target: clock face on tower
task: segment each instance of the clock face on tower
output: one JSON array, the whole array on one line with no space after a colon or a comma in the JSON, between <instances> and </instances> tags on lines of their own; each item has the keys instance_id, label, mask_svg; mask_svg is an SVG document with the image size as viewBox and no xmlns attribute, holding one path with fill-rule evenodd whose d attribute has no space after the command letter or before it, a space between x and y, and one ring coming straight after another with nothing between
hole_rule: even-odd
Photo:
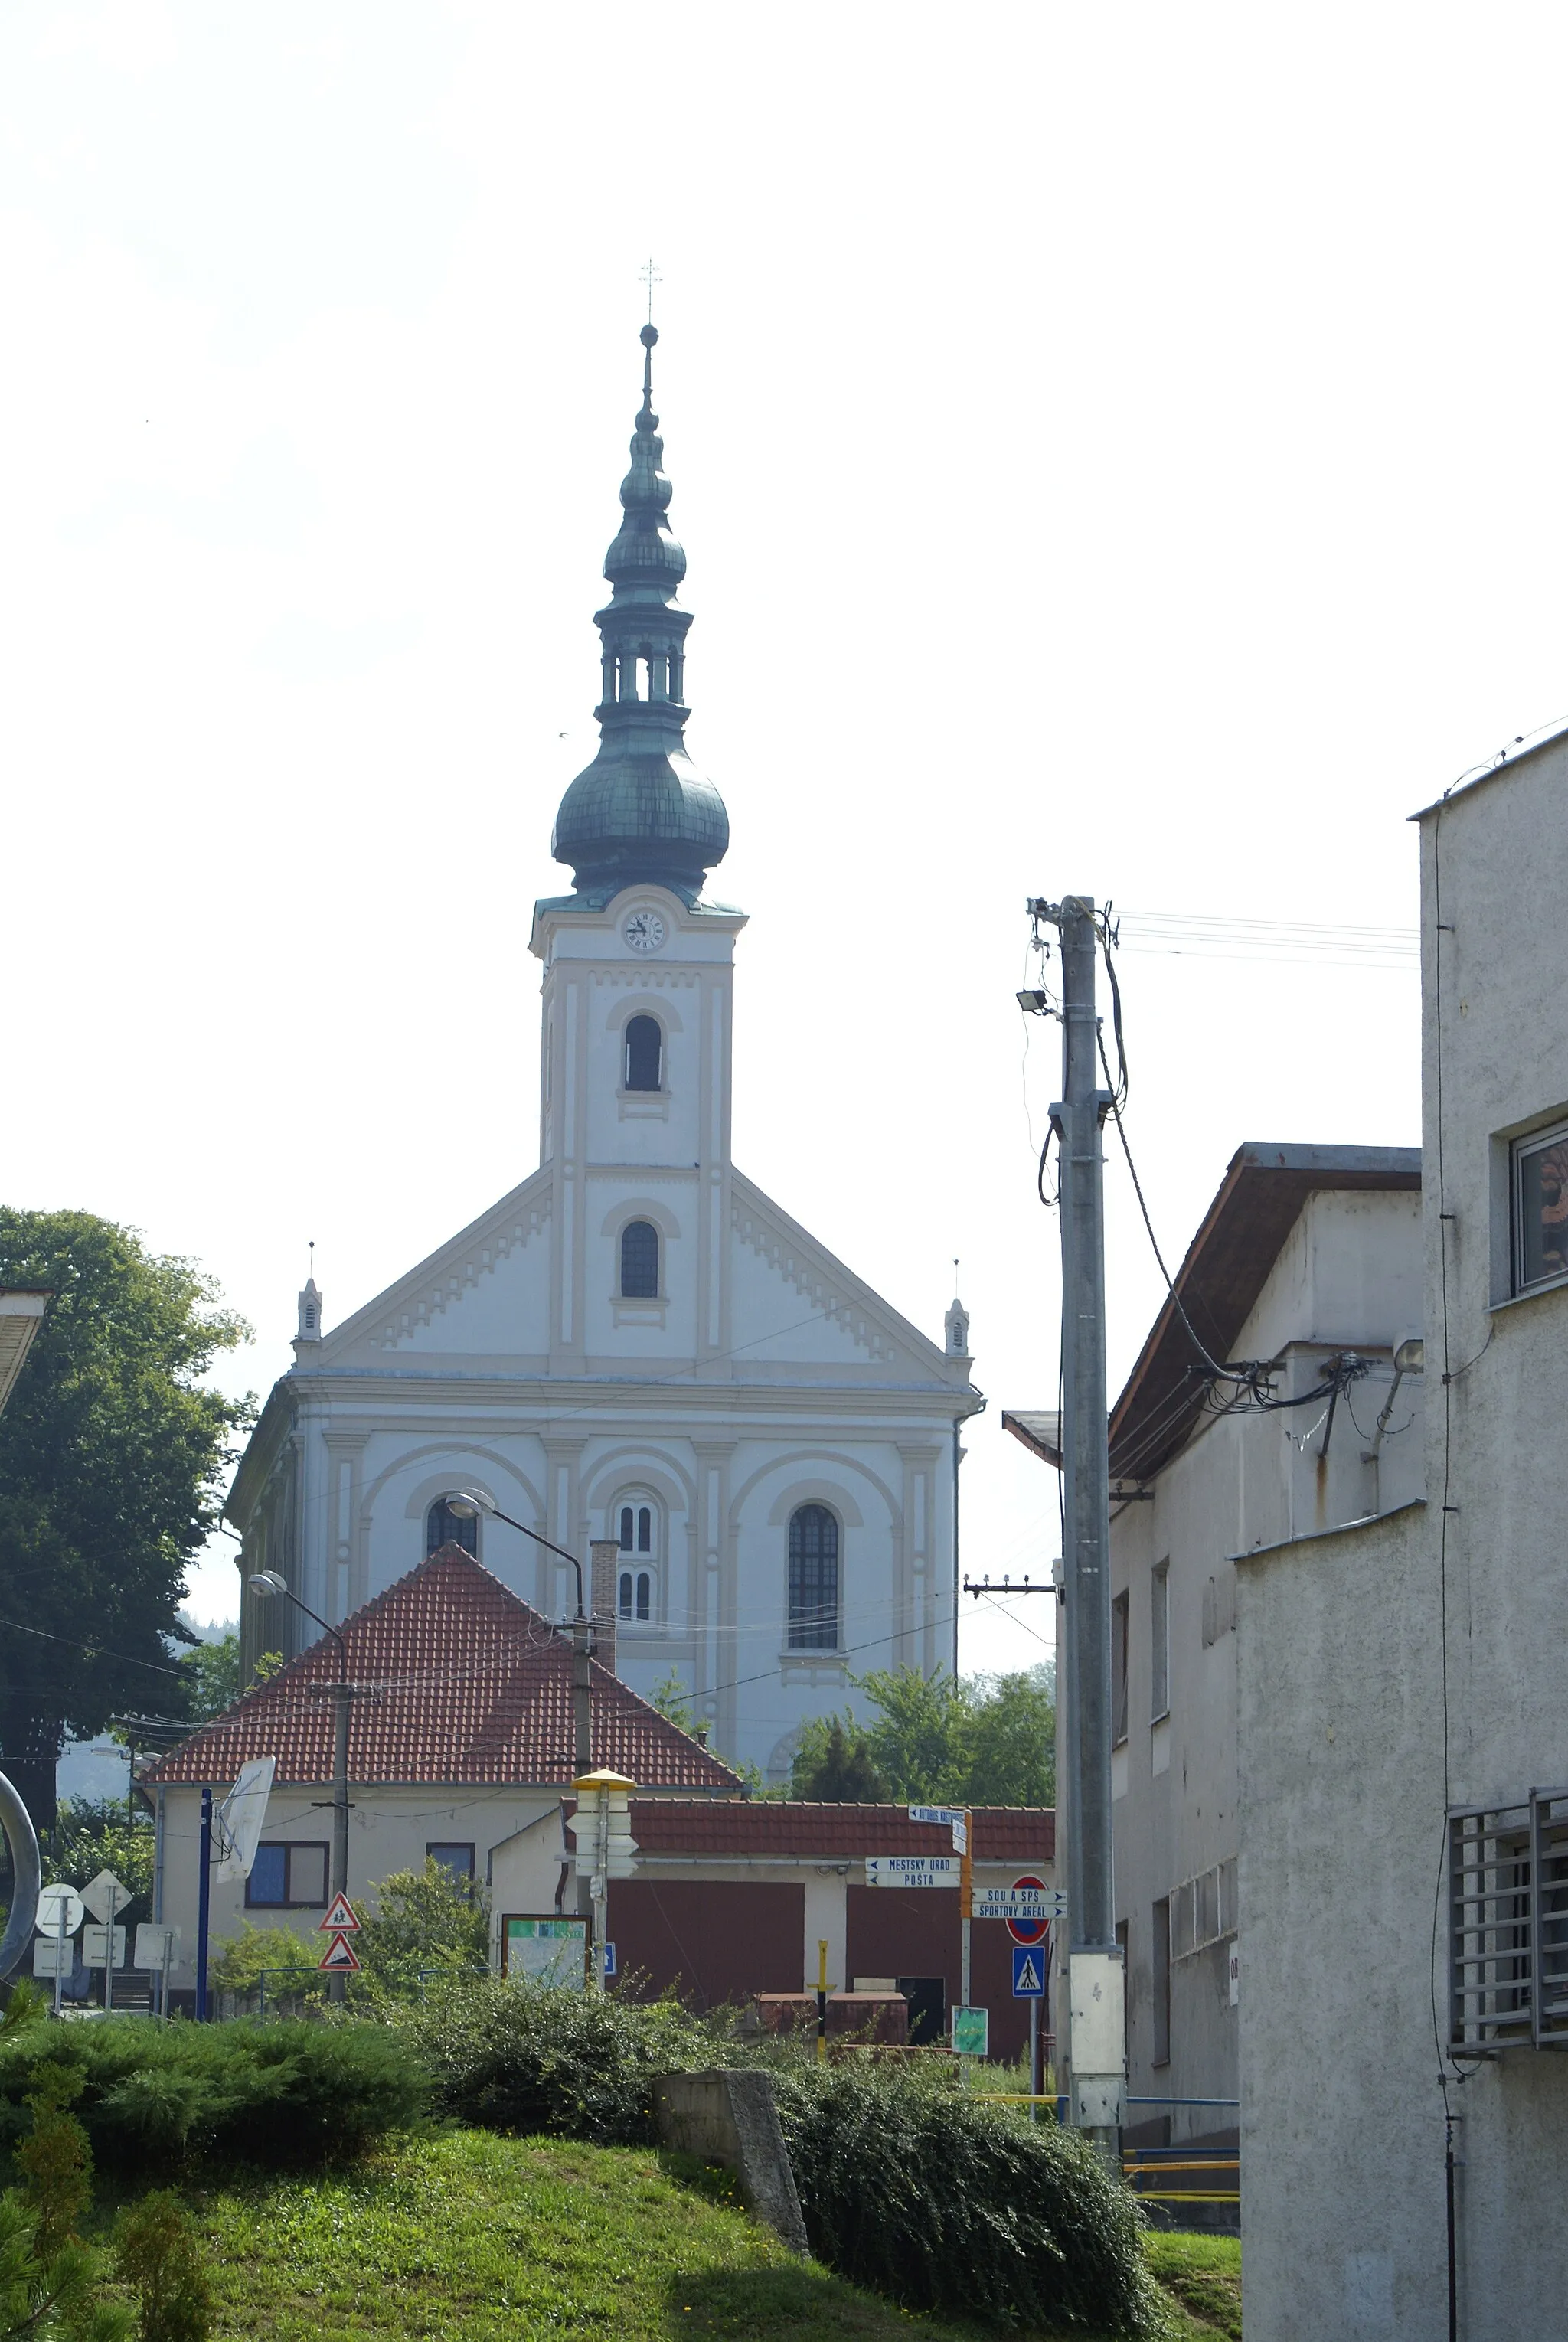
<instances>
[{"instance_id":1,"label":"clock face on tower","mask_svg":"<svg viewBox=\"0 0 1568 2342\"><path fill-rule=\"evenodd\" d=\"M660 948L665 940L666 931L664 921L656 912L650 909L631 911L624 920L622 932L627 946L639 953L651 953Z\"/></svg>"}]
</instances>

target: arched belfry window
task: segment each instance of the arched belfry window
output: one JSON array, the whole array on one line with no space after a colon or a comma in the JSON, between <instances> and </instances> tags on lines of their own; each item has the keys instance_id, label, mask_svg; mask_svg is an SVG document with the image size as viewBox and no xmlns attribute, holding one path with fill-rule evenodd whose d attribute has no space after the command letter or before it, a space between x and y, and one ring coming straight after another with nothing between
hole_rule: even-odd
<instances>
[{"instance_id":1,"label":"arched belfry window","mask_svg":"<svg viewBox=\"0 0 1568 2342\"><path fill-rule=\"evenodd\" d=\"M477 1558L479 1522L477 1516L464 1518L453 1512L443 1497L435 1500L427 1510L425 1530L425 1552L427 1556L449 1542L454 1542Z\"/></svg>"},{"instance_id":2,"label":"arched belfry window","mask_svg":"<svg viewBox=\"0 0 1568 2342\"><path fill-rule=\"evenodd\" d=\"M657 1298L659 1292L660 1245L658 1232L652 1223L643 1220L632 1220L623 1228L620 1242L620 1292L624 1298Z\"/></svg>"},{"instance_id":3,"label":"arched belfry window","mask_svg":"<svg viewBox=\"0 0 1568 2342\"><path fill-rule=\"evenodd\" d=\"M637 1015L627 1022L624 1036L624 1086L627 1091L659 1092L663 1086L663 1033L657 1019L648 1015Z\"/></svg>"},{"instance_id":4,"label":"arched belfry window","mask_svg":"<svg viewBox=\"0 0 1568 2342\"><path fill-rule=\"evenodd\" d=\"M839 1522L827 1506L814 1503L799 1506L790 1518L788 1536L788 1646L793 1649L837 1649L839 1639Z\"/></svg>"},{"instance_id":5,"label":"arched belfry window","mask_svg":"<svg viewBox=\"0 0 1568 2342\"><path fill-rule=\"evenodd\" d=\"M620 1623L626 1625L645 1625L653 1622L654 1608L654 1585L660 1539L658 1512L651 1500L634 1494L620 1504L617 1514L619 1557L616 1607Z\"/></svg>"}]
</instances>

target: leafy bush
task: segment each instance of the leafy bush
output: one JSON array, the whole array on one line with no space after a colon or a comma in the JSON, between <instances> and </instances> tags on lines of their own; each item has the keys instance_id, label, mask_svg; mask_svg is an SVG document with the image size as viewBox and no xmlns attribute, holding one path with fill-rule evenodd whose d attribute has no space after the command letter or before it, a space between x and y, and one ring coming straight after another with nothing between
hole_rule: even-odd
<instances>
[{"instance_id":1,"label":"leafy bush","mask_svg":"<svg viewBox=\"0 0 1568 2342\"><path fill-rule=\"evenodd\" d=\"M482 1883L459 1878L432 1858L421 1869L392 1873L375 1887L374 1906L356 1899L354 1907L361 1926L354 1946L362 1966L362 1980L356 1980L356 1997L385 1993L405 1996L421 1992L428 1971L474 1972L487 1967L489 1950L489 1900Z\"/></svg>"},{"instance_id":2,"label":"leafy bush","mask_svg":"<svg viewBox=\"0 0 1568 2342\"><path fill-rule=\"evenodd\" d=\"M210 1969L212 1984L221 1991L243 1996L263 1987L268 2005L285 2001L296 2005L305 1998L325 2001L327 1979L319 1970L319 1953L287 1927L259 1927L243 1920L240 1934L225 1941Z\"/></svg>"},{"instance_id":3,"label":"leafy bush","mask_svg":"<svg viewBox=\"0 0 1568 2342\"><path fill-rule=\"evenodd\" d=\"M54 2067L81 2077L75 2111L100 2161L128 2172L176 2168L186 2157L231 2157L271 2167L306 2164L354 2154L383 2134L417 2122L429 2097L428 2081L408 2043L384 2027L286 2021L198 2027L129 2017L101 2025L62 2027L32 2022L0 2042L0 2146L12 2146L25 2129L25 2102Z\"/></svg>"},{"instance_id":4,"label":"leafy bush","mask_svg":"<svg viewBox=\"0 0 1568 2342\"><path fill-rule=\"evenodd\" d=\"M173 2191L153 2191L118 2217L114 2234L116 2275L138 2296L138 2342L208 2342L213 2313L212 2289L197 2249L195 2232L188 2215Z\"/></svg>"},{"instance_id":5,"label":"leafy bush","mask_svg":"<svg viewBox=\"0 0 1568 2342\"><path fill-rule=\"evenodd\" d=\"M1141 2217L1133 2199L1077 2136L1050 2124L1037 2127L963 2096L941 2069L918 2065L800 2064L777 2067L774 2086L813 2251L839 2274L915 2310L1055 2331L1077 2327L1134 2338L1160 2330L1140 2244Z\"/></svg>"},{"instance_id":6,"label":"leafy bush","mask_svg":"<svg viewBox=\"0 0 1568 2342\"><path fill-rule=\"evenodd\" d=\"M553 2134L605 2145L654 2143L652 2081L658 2074L714 2061L712 2036L674 2001L638 2005L607 1995L475 1978L450 1986L439 2001L406 2009L394 2017L434 2077L441 2105L447 2113L472 2124L518 2134Z\"/></svg>"}]
</instances>

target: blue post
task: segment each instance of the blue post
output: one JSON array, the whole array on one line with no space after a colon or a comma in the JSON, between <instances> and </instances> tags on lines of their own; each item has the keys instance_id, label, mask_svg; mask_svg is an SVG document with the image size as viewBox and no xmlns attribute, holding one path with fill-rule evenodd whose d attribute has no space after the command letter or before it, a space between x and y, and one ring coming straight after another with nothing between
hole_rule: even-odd
<instances>
[{"instance_id":1,"label":"blue post","mask_svg":"<svg viewBox=\"0 0 1568 2342\"><path fill-rule=\"evenodd\" d=\"M213 1797L210 1787L202 1790L199 1858L198 1916L196 1952L195 2017L198 2022L206 2021L208 2014L207 1967L210 1909L210 1876L212 1840Z\"/></svg>"}]
</instances>

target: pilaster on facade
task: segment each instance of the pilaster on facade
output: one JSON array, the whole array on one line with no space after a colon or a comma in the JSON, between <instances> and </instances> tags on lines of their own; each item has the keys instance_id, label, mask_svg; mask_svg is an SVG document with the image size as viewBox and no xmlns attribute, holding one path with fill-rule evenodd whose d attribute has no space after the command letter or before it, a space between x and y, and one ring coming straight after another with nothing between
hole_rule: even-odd
<instances>
[{"instance_id":1,"label":"pilaster on facade","mask_svg":"<svg viewBox=\"0 0 1568 2342\"><path fill-rule=\"evenodd\" d=\"M737 1703L734 1655L738 1651L741 1613L735 1540L729 1530L731 1465L737 1442L734 1437L709 1437L693 1441L693 1455L698 1490L698 1515L692 1541L694 1611L700 1595L702 1625L700 1674L695 1686L700 1713L716 1744L730 1749L735 1746Z\"/></svg>"},{"instance_id":2,"label":"pilaster on facade","mask_svg":"<svg viewBox=\"0 0 1568 2342\"><path fill-rule=\"evenodd\" d=\"M540 1437L545 1458L545 1517L542 1531L565 1551L578 1550L586 1558L586 1540L580 1519L582 1460L587 1436L545 1436ZM544 1547L535 1546L535 1607L554 1621L562 1616L562 1590L566 1576L565 1566ZM574 1580L570 1597L574 1605Z\"/></svg>"},{"instance_id":3,"label":"pilaster on facade","mask_svg":"<svg viewBox=\"0 0 1568 2342\"><path fill-rule=\"evenodd\" d=\"M936 1500L937 1473L943 1459L941 1450L930 1442L898 1442L898 1450L903 1465L903 1533L898 1550L898 1581L894 1590L895 1644L893 1664L916 1664L928 1673L935 1666L937 1621L934 1596L946 1557L937 1564L938 1511Z\"/></svg>"}]
</instances>

